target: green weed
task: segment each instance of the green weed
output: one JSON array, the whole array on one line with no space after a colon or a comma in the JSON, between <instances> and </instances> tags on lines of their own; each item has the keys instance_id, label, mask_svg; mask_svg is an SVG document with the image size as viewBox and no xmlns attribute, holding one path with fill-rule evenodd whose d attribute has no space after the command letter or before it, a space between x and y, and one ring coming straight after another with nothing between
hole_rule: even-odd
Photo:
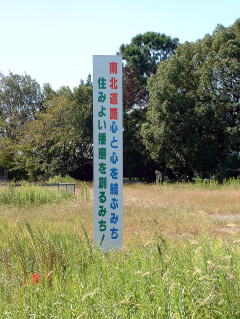
<instances>
[{"instance_id":1,"label":"green weed","mask_svg":"<svg viewBox=\"0 0 240 319\"><path fill-rule=\"evenodd\" d=\"M56 192L53 190L38 186L25 186L15 187L11 186L6 188L4 187L0 188L0 205L9 205L22 207L27 205L31 205L40 206L38 205L57 203L64 201L65 200L72 199L75 197L67 191Z\"/></svg>"},{"instance_id":2,"label":"green weed","mask_svg":"<svg viewBox=\"0 0 240 319\"><path fill-rule=\"evenodd\" d=\"M239 318L240 312L239 290L240 270L239 263L240 247L233 242L226 243L218 238L211 241L204 237L198 240L174 241L163 239L157 240L146 246L141 241L137 241L121 251L105 254L100 252L92 246L83 234L72 234L67 232L57 233L53 231L45 231L40 228L33 228L27 224L23 224L14 229L5 230L2 235L0 249L0 268L1 272L0 289L0 308L3 319L48 318L68 319L73 318L123 318L200 318ZM39 281L34 280L33 274L39 277Z\"/></svg>"}]
</instances>

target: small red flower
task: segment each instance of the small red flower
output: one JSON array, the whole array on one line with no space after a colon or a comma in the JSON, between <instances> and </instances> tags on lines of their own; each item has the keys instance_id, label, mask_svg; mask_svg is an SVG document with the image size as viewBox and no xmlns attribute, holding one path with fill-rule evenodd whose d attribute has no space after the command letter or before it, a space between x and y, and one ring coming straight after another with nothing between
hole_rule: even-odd
<instances>
[{"instance_id":1,"label":"small red flower","mask_svg":"<svg viewBox=\"0 0 240 319\"><path fill-rule=\"evenodd\" d=\"M32 282L36 284L40 282L40 275L35 273L33 275L32 273L31 279L32 277Z\"/></svg>"}]
</instances>

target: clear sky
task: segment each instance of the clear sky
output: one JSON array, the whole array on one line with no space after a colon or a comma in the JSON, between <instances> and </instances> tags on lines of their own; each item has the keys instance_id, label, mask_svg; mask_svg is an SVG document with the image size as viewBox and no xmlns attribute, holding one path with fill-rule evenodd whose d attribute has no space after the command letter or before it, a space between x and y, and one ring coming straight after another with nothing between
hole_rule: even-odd
<instances>
[{"instance_id":1,"label":"clear sky","mask_svg":"<svg viewBox=\"0 0 240 319\"><path fill-rule=\"evenodd\" d=\"M63 85L69 85L71 88L78 85L81 79L85 80L88 74L92 72L92 54L115 54L122 43L128 43L137 34L149 31L164 33L173 37L178 37L180 42L189 41L194 41L201 38L207 33L211 33L218 23L228 26L234 23L235 19L240 18L240 0L153 0L74 0L0 0L0 71L6 74L10 70L14 73L22 74L26 73L30 75L41 84L49 82L55 90Z\"/></svg>"}]
</instances>

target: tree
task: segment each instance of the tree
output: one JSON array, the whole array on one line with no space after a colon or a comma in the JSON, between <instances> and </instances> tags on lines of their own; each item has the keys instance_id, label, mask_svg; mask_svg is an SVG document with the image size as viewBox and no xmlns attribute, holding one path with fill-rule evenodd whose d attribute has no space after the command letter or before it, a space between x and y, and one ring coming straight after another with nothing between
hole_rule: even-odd
<instances>
[{"instance_id":1,"label":"tree","mask_svg":"<svg viewBox=\"0 0 240 319\"><path fill-rule=\"evenodd\" d=\"M141 86L137 79L136 78L134 72L130 69L132 68L125 66L127 67L123 67L123 103L124 111L128 111L132 109L135 105L139 107L144 106L146 102L145 95L145 91Z\"/></svg>"},{"instance_id":2,"label":"tree","mask_svg":"<svg viewBox=\"0 0 240 319\"><path fill-rule=\"evenodd\" d=\"M240 20L237 20L231 28L218 28L212 36L208 35L195 43L186 43L178 47L175 54L168 61L160 64L157 73L150 78L148 85L150 100L147 115L147 122L142 127L142 134L144 138L144 142L152 157L163 171L167 167L173 169L177 178L191 179L194 175L202 177L217 177L221 180L227 175L226 164L231 157L239 156L240 146L239 141L240 135L240 73L240 47L239 42Z\"/></svg>"},{"instance_id":3,"label":"tree","mask_svg":"<svg viewBox=\"0 0 240 319\"><path fill-rule=\"evenodd\" d=\"M84 86L92 87L92 79L91 74L88 74L86 81L85 82L82 78L80 81L80 83L79 87Z\"/></svg>"},{"instance_id":4,"label":"tree","mask_svg":"<svg viewBox=\"0 0 240 319\"><path fill-rule=\"evenodd\" d=\"M62 86L56 91L56 95L59 96L63 96L69 98L70 100L74 100L74 96L72 91L69 86Z\"/></svg>"},{"instance_id":5,"label":"tree","mask_svg":"<svg viewBox=\"0 0 240 319\"><path fill-rule=\"evenodd\" d=\"M168 60L172 54L173 54L179 43L177 38L172 39L171 37L164 34L159 33L155 32L147 32L143 34L139 34L132 38L131 43L126 45L122 44L120 47L120 52L122 55L124 60L126 60L126 66L130 67L139 82L145 89L148 77L152 74L155 74L157 69L158 64L162 61Z\"/></svg>"},{"instance_id":6,"label":"tree","mask_svg":"<svg viewBox=\"0 0 240 319\"><path fill-rule=\"evenodd\" d=\"M86 86L92 87L92 79L91 74L88 74L85 85Z\"/></svg>"},{"instance_id":7,"label":"tree","mask_svg":"<svg viewBox=\"0 0 240 319\"><path fill-rule=\"evenodd\" d=\"M73 99L70 99L68 90L59 90L66 95L57 95L51 99L45 102L45 112L38 113L36 119L31 122L26 124L25 128L22 132L20 143L18 145L18 153L16 161L19 168L25 168L30 178L35 180L43 177L47 178L54 175L64 175L69 174L78 178L91 178L92 170L89 174L89 168L92 164L92 91L91 87L81 86L74 90L70 95ZM88 171L84 171L83 167L88 168Z\"/></svg>"},{"instance_id":8,"label":"tree","mask_svg":"<svg viewBox=\"0 0 240 319\"><path fill-rule=\"evenodd\" d=\"M140 130L141 126L145 121L146 112L145 108L148 101L148 95L146 87L147 80L150 75L155 73L157 69L157 65L162 61L167 60L174 51L178 44L178 39L172 39L164 34L149 32L147 33L136 35L128 45L122 44L120 48L120 52L127 63L123 68L123 86L124 126L124 175L129 177L143 177L147 179L153 179L154 174L154 163L151 159L149 153L146 149L140 134Z\"/></svg>"},{"instance_id":9,"label":"tree","mask_svg":"<svg viewBox=\"0 0 240 319\"><path fill-rule=\"evenodd\" d=\"M7 76L0 74L0 168L9 170L9 177L11 178L15 177L24 178L25 174L24 170L16 169L14 161L16 156L17 150L16 146L18 142L20 132L25 124L31 121L35 118L37 113L43 109L43 97L41 91L40 85L27 74L23 75L14 74L10 72Z\"/></svg>"},{"instance_id":10,"label":"tree","mask_svg":"<svg viewBox=\"0 0 240 319\"><path fill-rule=\"evenodd\" d=\"M92 90L91 77L89 76L86 84L82 86L81 85L74 89L74 99L77 106L75 111L76 111L74 119L75 119L74 125L79 143L82 151L80 160L77 163L74 170L71 171L71 175L75 178L85 180L92 180L93 176L93 113Z\"/></svg>"},{"instance_id":11,"label":"tree","mask_svg":"<svg viewBox=\"0 0 240 319\"><path fill-rule=\"evenodd\" d=\"M0 74L0 107L1 125L1 129L3 136L8 138L15 139L16 138L17 130L22 127L25 123L34 119L37 112L42 110L43 104L43 97L41 91L40 85L27 74L23 75L14 74L10 72L7 76Z\"/></svg>"},{"instance_id":12,"label":"tree","mask_svg":"<svg viewBox=\"0 0 240 319\"><path fill-rule=\"evenodd\" d=\"M57 92L56 94L55 89L54 91L49 83L44 83L43 86L42 90L43 100L44 101L50 100L57 96Z\"/></svg>"}]
</instances>

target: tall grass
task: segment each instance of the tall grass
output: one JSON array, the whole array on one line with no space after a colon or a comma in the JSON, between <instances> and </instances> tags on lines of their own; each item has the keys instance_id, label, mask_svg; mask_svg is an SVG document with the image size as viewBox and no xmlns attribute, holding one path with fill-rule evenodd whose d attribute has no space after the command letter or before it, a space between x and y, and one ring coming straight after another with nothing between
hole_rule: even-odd
<instances>
[{"instance_id":1,"label":"tall grass","mask_svg":"<svg viewBox=\"0 0 240 319\"><path fill-rule=\"evenodd\" d=\"M51 177L48 181L48 183L75 183L75 184L78 188L78 194L81 199L90 200L90 195L88 187L86 182L81 182L83 181L76 180L68 175L64 176L55 176Z\"/></svg>"},{"instance_id":2,"label":"tall grass","mask_svg":"<svg viewBox=\"0 0 240 319\"><path fill-rule=\"evenodd\" d=\"M226 318L237 319L240 315L239 285L240 277L239 257L240 253L239 243L235 241L226 242L216 238L211 241L207 238L191 239L184 241L174 241L160 237L146 246L144 242L137 241L121 251L104 254L93 248L84 234L47 232L40 228L32 228L26 224L4 231L1 236L0 253L0 304L1 318L5 319L46 318L68 319L73 318L107 318L127 318L192 318ZM39 277L39 282L35 282L32 277L33 273Z\"/></svg>"},{"instance_id":3,"label":"tall grass","mask_svg":"<svg viewBox=\"0 0 240 319\"><path fill-rule=\"evenodd\" d=\"M231 178L224 180L223 183L219 183L217 180L211 179L196 179L195 182L186 182L168 183L164 183L164 186L168 186L173 188L184 189L204 189L209 190L228 189L240 189L240 178Z\"/></svg>"},{"instance_id":4,"label":"tall grass","mask_svg":"<svg viewBox=\"0 0 240 319\"><path fill-rule=\"evenodd\" d=\"M91 241L92 235L92 205L89 199L89 187L85 184L86 189L77 191L81 196L81 201L63 201L57 205L30 206L10 207L4 206L4 212L0 210L0 319L78 319L82 318L91 319L156 319L236 319L240 318L240 220L229 221L223 220L217 221L211 212L237 215L240 205L240 189L230 188L213 190L197 188L193 189L179 188L174 186L144 185L129 185L124 188L125 208L125 219L124 246L121 250L103 254L94 247ZM224 228L233 232L223 233Z\"/></svg>"},{"instance_id":5,"label":"tall grass","mask_svg":"<svg viewBox=\"0 0 240 319\"><path fill-rule=\"evenodd\" d=\"M59 192L41 187L35 186L26 186L16 187L10 186L6 188L4 187L0 188L0 205L10 205L22 207L22 206L31 205L40 206L38 205L57 203L61 202L68 199L73 199L74 197L73 195L65 191Z\"/></svg>"}]
</instances>

